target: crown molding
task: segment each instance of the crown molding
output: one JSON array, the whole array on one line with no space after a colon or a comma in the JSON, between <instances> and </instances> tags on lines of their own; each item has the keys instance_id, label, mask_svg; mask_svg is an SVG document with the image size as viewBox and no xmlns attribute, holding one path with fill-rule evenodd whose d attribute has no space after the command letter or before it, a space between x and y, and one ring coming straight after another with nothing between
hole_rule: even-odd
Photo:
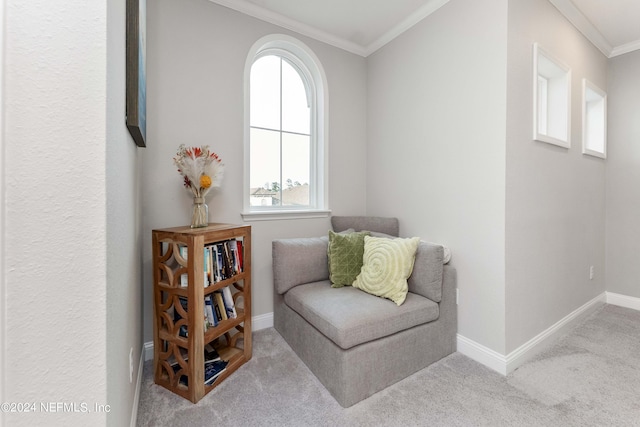
<instances>
[{"instance_id":1,"label":"crown molding","mask_svg":"<svg viewBox=\"0 0 640 427\"><path fill-rule=\"evenodd\" d=\"M611 53L609 57L611 58L617 56L631 52L636 50L640 50L640 40L639 40L632 42L613 48Z\"/></svg>"},{"instance_id":2,"label":"crown molding","mask_svg":"<svg viewBox=\"0 0 640 427\"><path fill-rule=\"evenodd\" d=\"M610 57L613 49L611 45L597 29L573 3L571 0L549 0L577 29L601 51L606 57Z\"/></svg>"},{"instance_id":3,"label":"crown molding","mask_svg":"<svg viewBox=\"0 0 640 427\"><path fill-rule=\"evenodd\" d=\"M384 34L378 39L367 46L365 50L367 57L403 33L415 25L419 22L439 9L446 4L450 0L432 0L417 10L406 18L400 23Z\"/></svg>"},{"instance_id":4,"label":"crown molding","mask_svg":"<svg viewBox=\"0 0 640 427\"><path fill-rule=\"evenodd\" d=\"M277 13L246 0L208 0L214 3L317 40L360 56L367 57L445 5L450 0L431 0L369 45L364 46ZM566 18L593 44L608 58L620 55L640 49L640 40L614 47L606 39L600 32L570 0L549 0L560 12Z\"/></svg>"},{"instance_id":5,"label":"crown molding","mask_svg":"<svg viewBox=\"0 0 640 427\"><path fill-rule=\"evenodd\" d=\"M640 49L640 40L617 46L612 46L602 34L574 4L571 0L549 0L560 12L564 16L592 43L608 58L610 58Z\"/></svg>"},{"instance_id":6,"label":"crown molding","mask_svg":"<svg viewBox=\"0 0 640 427\"><path fill-rule=\"evenodd\" d=\"M245 0L209 0L209 1L261 20L284 28L298 33L339 48L360 56L366 56L365 47L316 28L292 19L267 9Z\"/></svg>"},{"instance_id":7,"label":"crown molding","mask_svg":"<svg viewBox=\"0 0 640 427\"><path fill-rule=\"evenodd\" d=\"M246 0L208 0L214 3L295 32L363 57L368 56L437 10L450 0L432 0L420 8L368 46L363 46L314 27L295 20L257 5Z\"/></svg>"}]
</instances>

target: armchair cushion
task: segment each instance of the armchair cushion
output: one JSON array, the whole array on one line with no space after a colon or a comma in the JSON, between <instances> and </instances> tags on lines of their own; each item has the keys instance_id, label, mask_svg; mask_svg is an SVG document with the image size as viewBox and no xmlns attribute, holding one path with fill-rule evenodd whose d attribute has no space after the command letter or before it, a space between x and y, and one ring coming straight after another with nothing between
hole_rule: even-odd
<instances>
[{"instance_id":1,"label":"armchair cushion","mask_svg":"<svg viewBox=\"0 0 640 427\"><path fill-rule=\"evenodd\" d=\"M439 305L431 300L409 292L403 305L399 307L388 300L371 295L352 287L331 288L326 280L293 287L284 296L285 304L297 313L342 349L348 349L354 346L383 337L438 319L439 315Z\"/></svg>"},{"instance_id":2,"label":"armchair cushion","mask_svg":"<svg viewBox=\"0 0 640 427\"><path fill-rule=\"evenodd\" d=\"M272 242L273 273L275 289L278 294L283 294L293 287L301 284L329 279L327 250L328 244L328 237L324 237L306 238L280 239Z\"/></svg>"}]
</instances>

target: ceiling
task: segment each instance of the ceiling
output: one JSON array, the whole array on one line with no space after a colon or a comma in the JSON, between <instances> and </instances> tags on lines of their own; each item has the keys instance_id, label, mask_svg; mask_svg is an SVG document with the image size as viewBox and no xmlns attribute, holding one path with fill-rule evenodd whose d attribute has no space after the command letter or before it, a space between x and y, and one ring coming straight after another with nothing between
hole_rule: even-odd
<instances>
[{"instance_id":1,"label":"ceiling","mask_svg":"<svg viewBox=\"0 0 640 427\"><path fill-rule=\"evenodd\" d=\"M447 3L449 0L247 0L210 0L216 3L322 41L365 57L372 53ZM608 57L612 57L635 50L640 49L640 0L549 0L553 5Z\"/></svg>"}]
</instances>

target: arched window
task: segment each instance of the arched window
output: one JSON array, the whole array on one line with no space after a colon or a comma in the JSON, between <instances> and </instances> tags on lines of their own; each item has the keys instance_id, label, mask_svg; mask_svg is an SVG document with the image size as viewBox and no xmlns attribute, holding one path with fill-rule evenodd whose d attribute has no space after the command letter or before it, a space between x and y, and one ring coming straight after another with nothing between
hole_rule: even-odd
<instances>
[{"instance_id":1,"label":"arched window","mask_svg":"<svg viewBox=\"0 0 640 427\"><path fill-rule=\"evenodd\" d=\"M326 155L326 79L315 55L302 43L288 36L275 35L263 38L255 44L248 56L245 72L245 198L243 218L277 218L281 216L301 215L306 216L327 215Z\"/></svg>"}]
</instances>

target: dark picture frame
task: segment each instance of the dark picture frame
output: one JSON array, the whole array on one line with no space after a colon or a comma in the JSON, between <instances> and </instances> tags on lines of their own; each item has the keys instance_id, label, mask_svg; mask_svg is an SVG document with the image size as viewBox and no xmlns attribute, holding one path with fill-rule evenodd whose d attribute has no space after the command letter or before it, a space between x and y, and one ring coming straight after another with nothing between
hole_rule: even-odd
<instances>
[{"instance_id":1,"label":"dark picture frame","mask_svg":"<svg viewBox=\"0 0 640 427\"><path fill-rule=\"evenodd\" d=\"M126 125L137 146L146 148L146 29L146 0L126 0L126 121Z\"/></svg>"}]
</instances>

